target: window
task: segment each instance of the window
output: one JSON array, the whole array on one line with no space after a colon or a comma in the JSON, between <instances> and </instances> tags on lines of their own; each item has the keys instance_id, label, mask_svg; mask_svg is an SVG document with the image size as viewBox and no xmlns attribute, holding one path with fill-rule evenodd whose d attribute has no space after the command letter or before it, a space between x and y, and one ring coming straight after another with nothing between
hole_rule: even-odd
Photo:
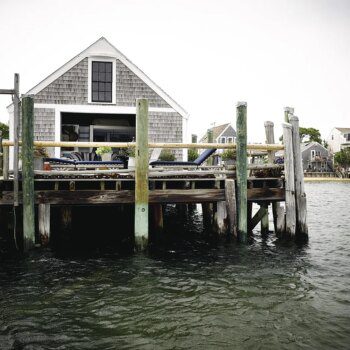
<instances>
[{"instance_id":1,"label":"window","mask_svg":"<svg viewBox=\"0 0 350 350\"><path fill-rule=\"evenodd\" d=\"M226 143L226 137L221 137L220 139L220 143Z\"/></svg>"},{"instance_id":2,"label":"window","mask_svg":"<svg viewBox=\"0 0 350 350\"><path fill-rule=\"evenodd\" d=\"M92 61L92 68L91 101L94 102L103 102L112 103L112 62Z\"/></svg>"},{"instance_id":3,"label":"window","mask_svg":"<svg viewBox=\"0 0 350 350\"><path fill-rule=\"evenodd\" d=\"M229 143L233 143L233 137L227 137L227 142Z\"/></svg>"},{"instance_id":4,"label":"window","mask_svg":"<svg viewBox=\"0 0 350 350\"><path fill-rule=\"evenodd\" d=\"M311 158L314 158L315 156L315 150L311 150Z\"/></svg>"},{"instance_id":5,"label":"window","mask_svg":"<svg viewBox=\"0 0 350 350\"><path fill-rule=\"evenodd\" d=\"M344 134L344 137L346 141L350 141L350 133L346 134Z\"/></svg>"}]
</instances>

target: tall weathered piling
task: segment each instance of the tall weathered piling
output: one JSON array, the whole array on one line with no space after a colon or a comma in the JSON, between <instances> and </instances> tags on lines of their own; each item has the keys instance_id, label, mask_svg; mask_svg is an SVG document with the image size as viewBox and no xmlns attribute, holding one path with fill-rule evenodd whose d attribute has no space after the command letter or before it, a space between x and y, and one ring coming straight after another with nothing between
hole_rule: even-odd
<instances>
[{"instance_id":1,"label":"tall weathered piling","mask_svg":"<svg viewBox=\"0 0 350 350\"><path fill-rule=\"evenodd\" d=\"M148 242L148 234L149 228L148 217L149 207L148 168L148 99L136 99L136 140L135 159L136 163L135 170L135 226L134 230L135 234L135 246L136 250L142 250L146 249Z\"/></svg>"},{"instance_id":2,"label":"tall weathered piling","mask_svg":"<svg viewBox=\"0 0 350 350\"><path fill-rule=\"evenodd\" d=\"M236 166L237 188L237 197L238 201L237 205L238 209L238 240L241 242L247 242L247 102L239 102L237 105L237 118L236 122L237 136L237 155Z\"/></svg>"},{"instance_id":3,"label":"tall weathered piling","mask_svg":"<svg viewBox=\"0 0 350 350\"><path fill-rule=\"evenodd\" d=\"M285 219L284 208L282 208L279 202L274 202L273 201L272 206L273 219L275 232L278 236L279 235L284 231L285 227ZM265 129L266 143L269 144L274 144L275 142L274 129L274 123L270 121L266 121L264 124ZM268 151L268 163L273 164L275 160L275 152L273 151Z\"/></svg>"},{"instance_id":4,"label":"tall weathered piling","mask_svg":"<svg viewBox=\"0 0 350 350\"><path fill-rule=\"evenodd\" d=\"M23 244L23 250L26 251L33 247L35 243L35 225L34 202L34 176L33 153L34 149L33 145L34 131L34 99L30 96L26 96L22 98L22 173L23 177L22 181L23 203L23 233L24 237Z\"/></svg>"},{"instance_id":5,"label":"tall weathered piling","mask_svg":"<svg viewBox=\"0 0 350 350\"><path fill-rule=\"evenodd\" d=\"M299 129L299 120L297 116L290 116L289 120L292 126L293 148L294 163L295 183L296 214L296 234L302 238L306 238L308 234L307 217L307 211L306 196L304 186L304 178L301 151Z\"/></svg>"},{"instance_id":6,"label":"tall weathered piling","mask_svg":"<svg viewBox=\"0 0 350 350\"><path fill-rule=\"evenodd\" d=\"M285 180L285 194L286 216L286 224L285 231L286 235L290 237L294 237L296 232L296 222L295 199L295 186L294 163L293 149L292 132L292 128L291 124L287 123L283 123L283 138L285 147L284 154Z\"/></svg>"},{"instance_id":7,"label":"tall weathered piling","mask_svg":"<svg viewBox=\"0 0 350 350\"><path fill-rule=\"evenodd\" d=\"M14 89L13 102L14 110L13 121L14 135L13 164L13 178L14 200L14 207L17 207L19 204L18 192L19 192L18 166L19 156L19 121L20 115L19 110L20 106L19 87L19 74L15 72L14 79Z\"/></svg>"}]
</instances>

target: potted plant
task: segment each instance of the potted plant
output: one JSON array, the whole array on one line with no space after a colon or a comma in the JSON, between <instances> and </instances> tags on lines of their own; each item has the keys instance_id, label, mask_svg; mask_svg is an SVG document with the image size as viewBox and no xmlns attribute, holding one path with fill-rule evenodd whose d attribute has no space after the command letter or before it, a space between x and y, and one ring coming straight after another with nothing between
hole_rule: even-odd
<instances>
[{"instance_id":1,"label":"potted plant","mask_svg":"<svg viewBox=\"0 0 350 350\"><path fill-rule=\"evenodd\" d=\"M107 146L100 146L102 147L98 147L96 151L96 154L100 156L102 161L111 161L112 149L111 147Z\"/></svg>"},{"instance_id":2,"label":"potted plant","mask_svg":"<svg viewBox=\"0 0 350 350\"><path fill-rule=\"evenodd\" d=\"M163 149L160 154L159 159L159 160L164 161L174 161L175 159L175 154L169 150L167 149Z\"/></svg>"},{"instance_id":3,"label":"potted plant","mask_svg":"<svg viewBox=\"0 0 350 350\"><path fill-rule=\"evenodd\" d=\"M33 164L34 170L43 170L43 166L44 164L43 159L49 157L49 155L45 147L34 147L33 152ZM19 169L22 169L22 153L20 153L19 156Z\"/></svg>"},{"instance_id":4,"label":"potted plant","mask_svg":"<svg viewBox=\"0 0 350 350\"><path fill-rule=\"evenodd\" d=\"M43 163L44 165L43 159L49 157L49 155L46 148L42 147L34 147L34 152L33 156L34 160L34 169L37 170L42 170L43 168Z\"/></svg>"},{"instance_id":5,"label":"potted plant","mask_svg":"<svg viewBox=\"0 0 350 350\"><path fill-rule=\"evenodd\" d=\"M233 165L235 161L236 155L233 149L226 149L221 155L222 160L223 160L225 165Z\"/></svg>"},{"instance_id":6,"label":"potted plant","mask_svg":"<svg viewBox=\"0 0 350 350\"><path fill-rule=\"evenodd\" d=\"M131 169L135 167L135 147L129 147L127 148L128 162L128 169Z\"/></svg>"}]
</instances>

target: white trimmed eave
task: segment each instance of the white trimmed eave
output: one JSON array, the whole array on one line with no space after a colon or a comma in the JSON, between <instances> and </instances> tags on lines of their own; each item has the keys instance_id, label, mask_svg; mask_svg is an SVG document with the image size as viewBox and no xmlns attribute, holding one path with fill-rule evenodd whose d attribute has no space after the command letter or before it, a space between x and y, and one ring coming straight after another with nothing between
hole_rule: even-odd
<instances>
[{"instance_id":1,"label":"white trimmed eave","mask_svg":"<svg viewBox=\"0 0 350 350\"><path fill-rule=\"evenodd\" d=\"M97 57L114 58L119 60L135 74L157 94L162 98L177 112L184 118L188 119L189 115L187 111L185 110L154 82L140 69L134 64L124 55L103 37L102 37L58 69L27 92L27 94L31 94L35 95L53 82L85 58L90 57Z\"/></svg>"}]
</instances>

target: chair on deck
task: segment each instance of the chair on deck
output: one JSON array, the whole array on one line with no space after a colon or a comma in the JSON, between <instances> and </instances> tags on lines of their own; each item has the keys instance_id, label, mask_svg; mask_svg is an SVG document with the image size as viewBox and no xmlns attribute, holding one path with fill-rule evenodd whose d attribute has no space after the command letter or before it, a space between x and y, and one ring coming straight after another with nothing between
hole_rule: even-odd
<instances>
[{"instance_id":1,"label":"chair on deck","mask_svg":"<svg viewBox=\"0 0 350 350\"><path fill-rule=\"evenodd\" d=\"M213 154L215 153L217 149L208 149L203 152L193 161L163 161L159 160L151 162L150 163L151 167L160 166L199 166Z\"/></svg>"}]
</instances>

